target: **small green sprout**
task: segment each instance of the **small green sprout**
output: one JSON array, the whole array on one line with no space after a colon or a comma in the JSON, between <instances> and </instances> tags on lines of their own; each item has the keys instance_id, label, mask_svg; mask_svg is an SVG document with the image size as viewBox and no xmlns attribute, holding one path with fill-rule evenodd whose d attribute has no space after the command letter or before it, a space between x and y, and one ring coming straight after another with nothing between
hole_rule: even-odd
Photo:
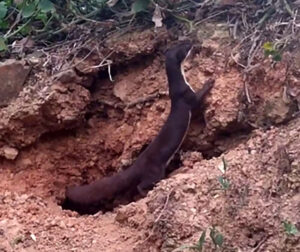
<instances>
[{"instance_id":1,"label":"small green sprout","mask_svg":"<svg viewBox=\"0 0 300 252\"><path fill-rule=\"evenodd\" d=\"M216 226L213 226L210 231L210 237L212 240L215 246L215 248L220 247L222 247L224 240L224 236L214 227Z\"/></svg>"},{"instance_id":2,"label":"small green sprout","mask_svg":"<svg viewBox=\"0 0 300 252\"><path fill-rule=\"evenodd\" d=\"M195 251L202 252L203 250L204 245L206 236L206 230L204 230L201 235L197 243L193 245L184 245L174 250L173 252L177 252L182 251L186 249L191 249Z\"/></svg>"},{"instance_id":3,"label":"small green sprout","mask_svg":"<svg viewBox=\"0 0 300 252\"><path fill-rule=\"evenodd\" d=\"M275 48L272 42L267 42L263 44L263 47L265 56L271 56L274 61L277 61L275 62L281 61L281 56L279 51L275 49Z\"/></svg>"},{"instance_id":4,"label":"small green sprout","mask_svg":"<svg viewBox=\"0 0 300 252\"><path fill-rule=\"evenodd\" d=\"M286 233L289 235L293 235L293 236L298 234L299 232L299 231L295 225L288 221L283 221L284 228Z\"/></svg>"},{"instance_id":5,"label":"small green sprout","mask_svg":"<svg viewBox=\"0 0 300 252\"><path fill-rule=\"evenodd\" d=\"M230 185L230 184L229 180L225 178L222 176L221 175L218 179L218 180L220 183L222 187L222 190L226 190L229 189Z\"/></svg>"}]
</instances>

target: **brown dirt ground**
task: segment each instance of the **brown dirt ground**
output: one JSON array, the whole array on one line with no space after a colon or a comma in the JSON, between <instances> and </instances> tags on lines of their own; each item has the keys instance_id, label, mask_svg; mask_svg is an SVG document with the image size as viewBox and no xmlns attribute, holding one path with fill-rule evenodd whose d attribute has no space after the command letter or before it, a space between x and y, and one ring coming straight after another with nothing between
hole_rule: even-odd
<instances>
[{"instance_id":1,"label":"brown dirt ground","mask_svg":"<svg viewBox=\"0 0 300 252\"><path fill-rule=\"evenodd\" d=\"M205 123L196 117L180 154L182 164L179 170L161 182L145 198L104 214L100 213L92 216L80 216L76 213L64 210L57 204L63 197L66 186L91 181L127 167L138 155L143 147L151 141L162 125L168 114L169 104L163 58L159 50L136 50L148 55L117 67L113 83L101 72L90 92L90 100L86 110L85 121L73 130L64 129L45 133L31 145L19 149L20 153L15 161L0 160L0 251L171 251L185 244L190 244L198 240L203 230L215 225L225 238L223 251L299 251L299 236L289 236L283 231L282 221L288 220L300 227L300 154L300 119L289 120L295 106L294 99L282 103L282 90L287 81L294 90L299 90L299 75L286 73L288 63L284 60L271 69L269 60L262 61L262 66L248 76L249 91L253 102L249 105L245 100L242 72L230 61L230 46L220 46L220 41L206 39L201 52L196 54L185 66L187 77L193 87L197 90L207 78L216 78L216 85L206 100ZM219 183L221 156L228 162L228 170L225 175L231 186L227 191L219 190ZM206 251L214 251L211 241L207 238ZM132 48L148 47L150 43L140 43ZM67 85L78 87L78 83L58 84ZM146 35L146 39L153 40L153 36ZM126 43L122 40L120 52ZM88 89L83 88L84 95Z\"/></svg>"}]
</instances>

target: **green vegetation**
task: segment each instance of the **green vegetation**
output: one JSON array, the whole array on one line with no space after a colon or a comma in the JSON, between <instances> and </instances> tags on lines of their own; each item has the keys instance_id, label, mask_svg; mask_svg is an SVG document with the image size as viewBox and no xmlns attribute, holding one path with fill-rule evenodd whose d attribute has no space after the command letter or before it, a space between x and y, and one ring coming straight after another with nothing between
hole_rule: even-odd
<instances>
[{"instance_id":1,"label":"green vegetation","mask_svg":"<svg viewBox=\"0 0 300 252\"><path fill-rule=\"evenodd\" d=\"M225 178L225 174L227 170L228 166L226 161L224 157L222 157L222 162L219 167L218 167L220 171L221 171L223 175L222 174L219 178L218 176L218 181L219 181L221 185L221 189L225 191L228 189L229 189L230 185L230 181L229 180Z\"/></svg>"},{"instance_id":2,"label":"green vegetation","mask_svg":"<svg viewBox=\"0 0 300 252\"><path fill-rule=\"evenodd\" d=\"M299 231L295 225L288 221L284 221L283 223L284 229L286 233L287 234L293 236L297 235L298 233L299 235Z\"/></svg>"},{"instance_id":3,"label":"green vegetation","mask_svg":"<svg viewBox=\"0 0 300 252\"><path fill-rule=\"evenodd\" d=\"M59 41L70 40L77 38L76 32L79 28L82 37L85 33L81 29L88 34L96 37L100 40L110 36L114 31L123 33L132 31L133 29L151 27L159 27L163 25L168 28L176 26L174 36L183 36L187 35L198 38L197 31L208 22L218 22L225 23L231 20L228 24L228 28L231 32L233 39L238 39L242 41L237 48L241 61L236 63L246 69L251 69L252 61L258 53L263 51L275 61L280 61L283 50L290 44L296 41L295 32L297 28L298 14L296 6L287 0L283 1L279 0L273 1L264 0L260 1L240 1L227 5L220 1L204 1L181 0L177 1L165 0L32 0L0 0L0 50L1 56L13 52L14 42L20 41L24 38L31 40L35 46L46 47ZM226 190L229 185L225 179L219 178L222 187ZM272 34L268 31L272 24ZM266 42L264 41L274 41L274 43Z\"/></svg>"},{"instance_id":4,"label":"green vegetation","mask_svg":"<svg viewBox=\"0 0 300 252\"><path fill-rule=\"evenodd\" d=\"M272 42L267 42L263 44L263 47L265 56L271 56L274 61L280 61L281 59L281 55L279 51L277 50Z\"/></svg>"},{"instance_id":5,"label":"green vegetation","mask_svg":"<svg viewBox=\"0 0 300 252\"><path fill-rule=\"evenodd\" d=\"M215 227L214 225L210 230L210 237L212 240L215 246L215 249L222 247L224 241L224 237Z\"/></svg>"},{"instance_id":6,"label":"green vegetation","mask_svg":"<svg viewBox=\"0 0 300 252\"><path fill-rule=\"evenodd\" d=\"M182 251L186 249L188 249L196 251L201 252L203 251L203 247L205 242L206 234L206 230L204 230L201 235L197 243L193 245L184 245L180 247L179 248L174 250L173 252L177 252Z\"/></svg>"},{"instance_id":7,"label":"green vegetation","mask_svg":"<svg viewBox=\"0 0 300 252\"><path fill-rule=\"evenodd\" d=\"M177 252L182 251L186 249L192 250L200 252L204 251L204 246L206 238L206 230L204 230L201 235L197 243L192 245L184 245L174 250L173 252ZM210 227L210 231L209 235L215 247L215 249L220 248L222 247L224 240L224 236L217 230L215 226L214 225L211 229Z\"/></svg>"},{"instance_id":8,"label":"green vegetation","mask_svg":"<svg viewBox=\"0 0 300 252\"><path fill-rule=\"evenodd\" d=\"M35 31L36 33L41 32L46 30L51 21L55 16L55 9L53 3L49 0L10 0L6 0L0 3L0 29L1 33L0 40L0 50L6 50L7 48L6 44L10 38L21 36L25 36Z\"/></svg>"},{"instance_id":9,"label":"green vegetation","mask_svg":"<svg viewBox=\"0 0 300 252\"><path fill-rule=\"evenodd\" d=\"M101 29L105 30L109 25L112 30L122 29L134 24L133 23L136 19L138 24L155 24L157 20L162 21L160 9L164 9L167 12L178 13L196 4L189 1L180 1L171 5L163 0L159 8L154 1L146 0L90 0L86 1L82 0L59 1L53 0L5 0L0 2L0 51L5 51L12 42L30 36L30 38L37 42L47 44L52 40L57 40L56 36L66 33L74 29L74 25L89 24L95 25ZM107 30L102 33L107 34Z\"/></svg>"},{"instance_id":10,"label":"green vegetation","mask_svg":"<svg viewBox=\"0 0 300 252\"><path fill-rule=\"evenodd\" d=\"M125 8L127 12L125 16L131 16L143 11L148 7L150 0L137 0L131 3L131 1L94 0L86 1L61 1L39 0L5 0L0 3L0 51L7 50L7 45L16 40L28 36L38 39L41 38L49 39L54 35L66 31L71 25L78 24L89 21L92 22L103 21L117 15L121 16L120 11ZM121 6L115 7L119 1ZM131 10L127 3L127 2L131 4Z\"/></svg>"}]
</instances>

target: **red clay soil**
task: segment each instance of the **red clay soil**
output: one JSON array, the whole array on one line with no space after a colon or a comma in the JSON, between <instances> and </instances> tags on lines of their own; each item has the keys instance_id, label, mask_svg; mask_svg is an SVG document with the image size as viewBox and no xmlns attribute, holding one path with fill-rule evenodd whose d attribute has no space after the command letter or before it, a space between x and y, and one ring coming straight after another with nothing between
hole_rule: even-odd
<instances>
[{"instance_id":1,"label":"red clay soil","mask_svg":"<svg viewBox=\"0 0 300 252\"><path fill-rule=\"evenodd\" d=\"M13 117L23 103L22 93L12 104L2 110L10 111L5 122L0 120L0 126L8 132L2 136L3 146L15 147L19 152L16 160L0 160L0 251L172 251L184 244L192 244L198 240L203 230L215 225L224 237L223 251L299 251L299 236L288 235L283 228L282 221L288 221L300 228L300 137L300 119L289 120L297 109L294 95L281 102L287 80L294 93L299 91L299 75L287 73L287 64L284 59L272 69L268 60L263 61L259 72L251 73L247 78L251 103L246 102L243 74L229 57L230 47L220 47L217 39L204 40L202 51L194 56L185 66L187 78L196 90L209 78L216 78L216 85L205 102L204 122L196 117L180 153L181 168L159 183L145 198L104 214L100 213L92 216L80 216L74 212L62 210L58 203L63 197L66 186L92 181L120 170L131 164L141 151L155 136L167 117L170 103L167 94L167 85L163 58L157 46L161 43L152 43L153 48L146 50L150 43L139 43L133 51L146 52L148 56L144 58L128 56L128 65L119 64L113 77L114 83L105 77L99 78L89 90L75 82L65 83L58 81L50 85L55 98L48 111L54 126L41 123L35 128L21 121L23 117ZM218 179L222 174L218 168L224 157L229 167L224 176L230 183L229 189L222 190ZM45 113L39 114L40 102L33 116L34 120L48 122ZM204 251L214 251L213 245L207 234ZM42 104L48 105L46 96L42 96ZM3 140L8 133L13 140ZM207 159L203 160L200 150ZM148 34L146 39L153 40ZM60 117L63 124L58 123Z\"/></svg>"}]
</instances>

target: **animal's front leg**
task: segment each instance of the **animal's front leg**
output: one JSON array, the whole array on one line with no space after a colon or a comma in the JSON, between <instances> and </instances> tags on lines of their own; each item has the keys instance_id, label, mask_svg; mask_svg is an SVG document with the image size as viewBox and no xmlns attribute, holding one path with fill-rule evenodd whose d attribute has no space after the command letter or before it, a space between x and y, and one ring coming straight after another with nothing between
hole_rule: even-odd
<instances>
[{"instance_id":1,"label":"animal's front leg","mask_svg":"<svg viewBox=\"0 0 300 252\"><path fill-rule=\"evenodd\" d=\"M155 184L165 177L165 169L164 165L161 165L157 166L153 165L152 169L148 169L148 172L144 174L144 175L140 183L138 184L137 189L141 196L145 197L147 194L147 192L153 188Z\"/></svg>"},{"instance_id":2,"label":"animal's front leg","mask_svg":"<svg viewBox=\"0 0 300 252\"><path fill-rule=\"evenodd\" d=\"M196 99L198 104L196 105L200 105L200 104L202 101L204 97L210 90L214 85L215 81L214 79L210 79L208 80L204 83L204 84L203 88L197 92L196 92L195 96L196 94Z\"/></svg>"},{"instance_id":3,"label":"animal's front leg","mask_svg":"<svg viewBox=\"0 0 300 252\"><path fill-rule=\"evenodd\" d=\"M137 189L139 193L142 197L146 197L147 193L147 191L143 189L142 190L142 185L138 185L137 188Z\"/></svg>"}]
</instances>

